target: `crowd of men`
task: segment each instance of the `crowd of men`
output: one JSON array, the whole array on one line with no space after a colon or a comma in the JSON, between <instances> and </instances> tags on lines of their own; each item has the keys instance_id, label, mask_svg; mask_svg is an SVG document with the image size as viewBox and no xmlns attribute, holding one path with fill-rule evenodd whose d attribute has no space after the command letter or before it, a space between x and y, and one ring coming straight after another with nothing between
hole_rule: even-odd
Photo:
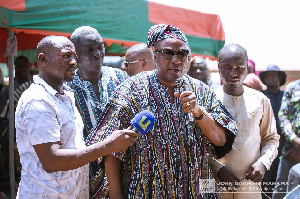
<instances>
[{"instance_id":1,"label":"crowd of men","mask_svg":"<svg viewBox=\"0 0 300 199\"><path fill-rule=\"evenodd\" d=\"M282 198L286 193L286 187L280 182L287 182L290 168L300 162L300 126L299 122L300 80L288 84L284 92L278 88L286 83L286 74L274 65L270 65L267 70L258 74L255 70L255 63L249 59L245 48L237 44L226 45L219 52L218 61L219 83L210 78L206 60L202 57L192 57L188 41L179 28L172 25L160 24L150 27L147 38L149 42L135 45L127 50L121 69L102 66L105 53L104 41L98 31L92 27L84 26L75 29L70 38L59 36L48 36L42 39L37 46L37 63L39 74L35 75L26 89L18 100L15 115L16 141L22 167L17 198L189 198L260 198L265 197ZM155 119L153 127L144 135L132 128L131 120L144 109L153 112ZM266 86L266 91L251 87L252 80L246 79L252 75ZM262 182L270 185L262 191Z\"/></svg>"}]
</instances>

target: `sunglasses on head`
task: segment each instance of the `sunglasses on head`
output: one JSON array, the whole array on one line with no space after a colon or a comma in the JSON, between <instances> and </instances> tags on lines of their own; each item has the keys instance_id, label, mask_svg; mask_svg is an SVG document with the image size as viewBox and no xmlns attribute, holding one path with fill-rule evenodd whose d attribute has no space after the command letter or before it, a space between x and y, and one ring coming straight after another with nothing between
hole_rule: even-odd
<instances>
[{"instance_id":1,"label":"sunglasses on head","mask_svg":"<svg viewBox=\"0 0 300 199\"><path fill-rule=\"evenodd\" d=\"M160 50L155 50L156 53L162 53L163 58L167 60L171 60L175 54L176 56L177 54L177 58L181 60L182 60L186 59L189 53L189 50L183 49L176 51L174 51L170 49L164 49Z\"/></svg>"},{"instance_id":2,"label":"sunglasses on head","mask_svg":"<svg viewBox=\"0 0 300 199\"><path fill-rule=\"evenodd\" d=\"M136 63L142 61L147 61L147 59L142 59L138 60L129 62L128 61L124 61L124 65L127 67L129 67L130 64Z\"/></svg>"}]
</instances>

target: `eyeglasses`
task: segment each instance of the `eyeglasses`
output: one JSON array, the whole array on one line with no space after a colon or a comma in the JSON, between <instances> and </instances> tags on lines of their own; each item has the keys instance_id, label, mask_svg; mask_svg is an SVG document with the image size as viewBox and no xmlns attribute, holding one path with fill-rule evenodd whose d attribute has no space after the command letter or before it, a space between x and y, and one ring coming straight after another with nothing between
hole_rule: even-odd
<instances>
[{"instance_id":1,"label":"eyeglasses","mask_svg":"<svg viewBox=\"0 0 300 199\"><path fill-rule=\"evenodd\" d=\"M177 58L181 60L182 60L186 59L189 53L189 50L183 49L176 51L174 51L170 49L164 49L160 50L155 50L156 53L162 53L163 58L167 60L171 60L175 54L176 56L177 54Z\"/></svg>"},{"instance_id":2,"label":"eyeglasses","mask_svg":"<svg viewBox=\"0 0 300 199\"><path fill-rule=\"evenodd\" d=\"M147 59L142 59L138 60L129 62L128 61L124 61L124 65L127 67L129 67L130 64L136 63L142 61L147 61Z\"/></svg>"}]
</instances>

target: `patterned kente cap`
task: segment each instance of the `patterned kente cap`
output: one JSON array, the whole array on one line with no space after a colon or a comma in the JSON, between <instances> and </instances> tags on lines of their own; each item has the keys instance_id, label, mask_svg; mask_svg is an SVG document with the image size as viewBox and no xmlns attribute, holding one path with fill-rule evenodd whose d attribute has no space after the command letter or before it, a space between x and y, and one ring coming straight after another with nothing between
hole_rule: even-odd
<instances>
[{"instance_id":1,"label":"patterned kente cap","mask_svg":"<svg viewBox=\"0 0 300 199\"><path fill-rule=\"evenodd\" d=\"M148 40L147 47L149 48L155 45L156 42L164 39L171 38L176 38L181 40L187 44L188 44L188 42L186 36L182 33L180 29L174 26L170 25L162 24L157 24L159 25L154 25L149 29L148 34Z\"/></svg>"}]
</instances>

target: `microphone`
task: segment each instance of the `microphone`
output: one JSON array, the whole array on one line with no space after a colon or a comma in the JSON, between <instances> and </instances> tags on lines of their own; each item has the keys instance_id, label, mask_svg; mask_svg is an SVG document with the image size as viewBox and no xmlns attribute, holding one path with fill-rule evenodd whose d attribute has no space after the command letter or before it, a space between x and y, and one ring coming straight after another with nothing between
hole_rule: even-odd
<instances>
[{"instance_id":1,"label":"microphone","mask_svg":"<svg viewBox=\"0 0 300 199\"><path fill-rule=\"evenodd\" d=\"M176 85L177 85L175 89L176 92L180 93L186 90L185 88L185 84L186 84L184 79L182 78L178 78L176 81Z\"/></svg>"},{"instance_id":2,"label":"microphone","mask_svg":"<svg viewBox=\"0 0 300 199\"><path fill-rule=\"evenodd\" d=\"M181 93L182 92L186 90L187 90L187 84L183 78L178 78L176 81L176 85L177 85L175 89L175 92ZM188 113L188 115L189 121L193 121L193 117L194 118L192 114L193 113Z\"/></svg>"},{"instance_id":3,"label":"microphone","mask_svg":"<svg viewBox=\"0 0 300 199\"><path fill-rule=\"evenodd\" d=\"M136 115L135 116L130 122L133 127L132 130L135 131L137 130L143 135L148 132L153 125L155 120L154 115L153 113L147 110L143 110L145 111L142 111Z\"/></svg>"}]
</instances>

